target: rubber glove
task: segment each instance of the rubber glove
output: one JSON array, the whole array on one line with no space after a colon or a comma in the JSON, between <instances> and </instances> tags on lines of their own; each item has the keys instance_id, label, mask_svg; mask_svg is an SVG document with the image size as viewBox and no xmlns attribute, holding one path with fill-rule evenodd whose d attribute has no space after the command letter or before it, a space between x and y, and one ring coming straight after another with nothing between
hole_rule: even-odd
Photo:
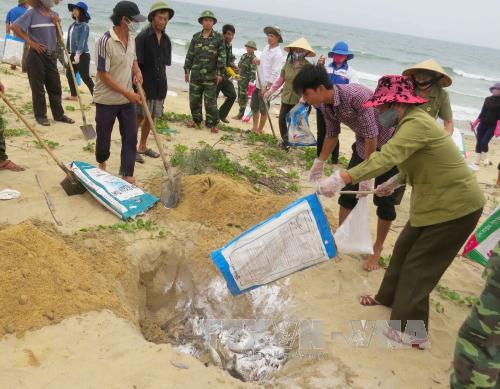
<instances>
[{"instance_id":1,"label":"rubber glove","mask_svg":"<svg viewBox=\"0 0 500 389\"><path fill-rule=\"evenodd\" d=\"M323 176L325 161L319 160L321 159L316 158L309 173L309 181L312 182L316 182L320 180Z\"/></svg>"},{"instance_id":2,"label":"rubber glove","mask_svg":"<svg viewBox=\"0 0 500 389\"><path fill-rule=\"evenodd\" d=\"M389 196L394 193L395 190L400 187L405 185L399 182L399 175L395 175L388 180L378 186L375 191L375 194L380 197L385 197Z\"/></svg>"},{"instance_id":3,"label":"rubber glove","mask_svg":"<svg viewBox=\"0 0 500 389\"><path fill-rule=\"evenodd\" d=\"M77 53L77 55L76 53L72 62L74 64L79 64L80 60L80 54Z\"/></svg>"},{"instance_id":4,"label":"rubber glove","mask_svg":"<svg viewBox=\"0 0 500 389\"><path fill-rule=\"evenodd\" d=\"M366 191L372 191L374 186L374 179L370 179L370 180L361 181L359 184L359 191L363 192ZM357 194L356 197L359 198L367 196L367 194Z\"/></svg>"},{"instance_id":5,"label":"rubber glove","mask_svg":"<svg viewBox=\"0 0 500 389\"><path fill-rule=\"evenodd\" d=\"M340 171L337 170L329 177L322 179L318 182L317 189L318 193L327 197L332 197L340 191L346 184L340 175Z\"/></svg>"}]
</instances>

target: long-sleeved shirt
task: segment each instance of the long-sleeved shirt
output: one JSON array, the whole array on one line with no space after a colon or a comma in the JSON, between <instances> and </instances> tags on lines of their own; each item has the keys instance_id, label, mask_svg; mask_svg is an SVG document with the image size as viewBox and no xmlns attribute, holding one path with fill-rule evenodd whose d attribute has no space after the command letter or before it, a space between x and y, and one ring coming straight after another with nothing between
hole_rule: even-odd
<instances>
[{"instance_id":1,"label":"long-sleeved shirt","mask_svg":"<svg viewBox=\"0 0 500 389\"><path fill-rule=\"evenodd\" d=\"M207 38L203 37L203 31L193 35L185 60L184 67L185 74L190 74L190 78L192 82L207 81L215 81L217 76L223 76L225 72L226 62L226 57L222 34L213 30Z\"/></svg>"},{"instance_id":2,"label":"long-sleeved shirt","mask_svg":"<svg viewBox=\"0 0 500 389\"><path fill-rule=\"evenodd\" d=\"M279 46L272 48L267 44L262 51L260 59L260 64L257 69L261 78L261 82L265 85L261 86L259 83L258 77L257 76L256 88L261 89L271 85L279 78L281 71L283 59L283 54L281 49Z\"/></svg>"},{"instance_id":3,"label":"long-sleeved shirt","mask_svg":"<svg viewBox=\"0 0 500 389\"><path fill-rule=\"evenodd\" d=\"M68 31L67 48L71 54L80 54L89 52L88 44L89 34L90 30L88 24L84 22L75 22L69 27Z\"/></svg>"},{"instance_id":4,"label":"long-sleeved shirt","mask_svg":"<svg viewBox=\"0 0 500 389\"><path fill-rule=\"evenodd\" d=\"M338 137L341 131L341 123L347 125L356 135L356 152L360 158L365 159L365 139L370 139L377 138L377 150L390 139L394 132L394 128L387 129L382 126L378 119L378 111L374 108L364 108L363 103L372 97L373 93L370 89L360 84L333 85L333 104L322 104L320 107L324 117L326 126L327 137Z\"/></svg>"},{"instance_id":5,"label":"long-sleeved shirt","mask_svg":"<svg viewBox=\"0 0 500 389\"><path fill-rule=\"evenodd\" d=\"M479 118L482 124L489 127L496 127L497 123L500 119L500 96L490 96L485 99Z\"/></svg>"},{"instance_id":6,"label":"long-sleeved shirt","mask_svg":"<svg viewBox=\"0 0 500 389\"><path fill-rule=\"evenodd\" d=\"M342 84L359 83L359 80L355 71L349 66L347 60L343 65L339 67L333 62L326 66L326 69L332 84L338 84L336 85Z\"/></svg>"},{"instance_id":7,"label":"long-sleeved shirt","mask_svg":"<svg viewBox=\"0 0 500 389\"><path fill-rule=\"evenodd\" d=\"M400 121L393 137L382 147L381 151L372 153L369 159L347 171L355 184L359 182L376 177L386 172L396 165L400 171L400 175L405 178L405 182L412 186L410 209L410 224L414 227L421 227L445 222L460 218L480 209L484 206L485 200L474 174L470 169L451 138L434 119L418 106L411 106Z\"/></svg>"}]
</instances>

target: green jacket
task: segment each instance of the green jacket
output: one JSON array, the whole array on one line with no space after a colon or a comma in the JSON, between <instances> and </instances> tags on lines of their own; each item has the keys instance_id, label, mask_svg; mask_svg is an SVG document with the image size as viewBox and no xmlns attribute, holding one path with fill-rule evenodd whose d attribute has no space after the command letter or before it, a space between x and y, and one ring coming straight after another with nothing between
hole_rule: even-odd
<instances>
[{"instance_id":1,"label":"green jacket","mask_svg":"<svg viewBox=\"0 0 500 389\"><path fill-rule=\"evenodd\" d=\"M257 57L253 54L246 53L242 55L238 64L239 72L240 79L251 82L255 80L256 65L252 61Z\"/></svg>"},{"instance_id":2,"label":"green jacket","mask_svg":"<svg viewBox=\"0 0 500 389\"><path fill-rule=\"evenodd\" d=\"M419 106L425 111L435 119L439 118L445 121L453 119L453 115L450 101L449 96L446 90L441 87L437 85L433 85L430 90L428 96L424 97L428 99L428 102ZM418 91L417 89L417 95L422 95Z\"/></svg>"},{"instance_id":3,"label":"green jacket","mask_svg":"<svg viewBox=\"0 0 500 389\"><path fill-rule=\"evenodd\" d=\"M307 60L303 59L300 64L296 67L292 64L291 60L287 60L284 66L281 71L281 76L284 77L284 84L282 94L282 103L292 105L296 105L300 101L300 97L293 89L293 81L304 65L309 63Z\"/></svg>"},{"instance_id":4,"label":"green jacket","mask_svg":"<svg viewBox=\"0 0 500 389\"><path fill-rule=\"evenodd\" d=\"M223 38L221 34L213 30L207 38L203 38L203 32L199 32L193 35L185 60L184 69L185 73L190 75L190 80L194 82L212 81L218 76L222 76L225 74L226 58L224 47Z\"/></svg>"},{"instance_id":5,"label":"green jacket","mask_svg":"<svg viewBox=\"0 0 500 389\"><path fill-rule=\"evenodd\" d=\"M469 214L483 207L485 203L485 199L480 189L475 176L466 163L450 136L444 132L434 119L419 107L414 106L409 108L401 120L393 137L382 147L380 152L374 152L369 159L348 171L354 183L373 178L390 170L395 164L400 171L401 180L412 186L410 209L410 224L414 227L419 227L436 224L456 219Z\"/></svg>"}]
</instances>

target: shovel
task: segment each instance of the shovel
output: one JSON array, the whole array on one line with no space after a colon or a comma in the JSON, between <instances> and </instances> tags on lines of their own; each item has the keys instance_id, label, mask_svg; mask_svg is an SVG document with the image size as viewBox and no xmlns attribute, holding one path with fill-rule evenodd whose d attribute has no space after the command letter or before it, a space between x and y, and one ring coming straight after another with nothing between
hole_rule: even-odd
<instances>
[{"instance_id":1,"label":"shovel","mask_svg":"<svg viewBox=\"0 0 500 389\"><path fill-rule=\"evenodd\" d=\"M269 114L268 106L266 101L264 101L265 110L266 112L273 136L276 140L277 138L274 129L273 124L271 118ZM261 83L260 70L258 67L256 72L258 81L261 88L263 87L263 84Z\"/></svg>"},{"instance_id":2,"label":"shovel","mask_svg":"<svg viewBox=\"0 0 500 389\"><path fill-rule=\"evenodd\" d=\"M96 132L94 128L91 124L87 124L87 122L83 105L78 87L74 70L73 65L71 61L70 55L66 46L64 43L64 39L60 24L56 22L57 29L67 58L68 64L76 91L82 115L83 124L80 128L83 134L85 140L90 140L96 138Z\"/></svg>"},{"instance_id":3,"label":"shovel","mask_svg":"<svg viewBox=\"0 0 500 389\"><path fill-rule=\"evenodd\" d=\"M66 177L60 184L68 196L76 195L85 193L86 189L78 180L75 175L68 167L64 165L42 139L32 125L31 126L24 117L13 105L1 91L0 96L5 103L24 124L28 128L38 141L39 143L56 163L64 172L66 175Z\"/></svg>"},{"instance_id":4,"label":"shovel","mask_svg":"<svg viewBox=\"0 0 500 389\"><path fill-rule=\"evenodd\" d=\"M164 167L167 174L167 179L162 183L160 201L168 209L175 207L178 201L180 188L180 176L173 177L172 169L167 160L156 129L155 124L151 116L151 114L148 108L145 94L142 85L138 84L136 86L141 98L143 110L149 122L150 128L153 135L163 162Z\"/></svg>"}]
</instances>

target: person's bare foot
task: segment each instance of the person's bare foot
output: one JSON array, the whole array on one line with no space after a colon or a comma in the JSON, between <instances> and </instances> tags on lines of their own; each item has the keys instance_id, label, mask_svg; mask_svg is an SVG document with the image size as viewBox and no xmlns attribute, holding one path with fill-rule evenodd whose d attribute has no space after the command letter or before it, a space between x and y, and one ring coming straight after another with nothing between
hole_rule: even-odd
<instances>
[{"instance_id":1,"label":"person's bare foot","mask_svg":"<svg viewBox=\"0 0 500 389\"><path fill-rule=\"evenodd\" d=\"M366 306L372 306L381 305L380 303L371 296L369 295L363 295L362 297L361 295L359 301L361 305Z\"/></svg>"},{"instance_id":2,"label":"person's bare foot","mask_svg":"<svg viewBox=\"0 0 500 389\"><path fill-rule=\"evenodd\" d=\"M0 162L0 170L8 170L16 172L24 171L25 169L22 167L16 164L10 160L7 160Z\"/></svg>"},{"instance_id":3,"label":"person's bare foot","mask_svg":"<svg viewBox=\"0 0 500 389\"><path fill-rule=\"evenodd\" d=\"M379 260L380 259L383 247L378 247L374 246L373 248L374 254L370 255L370 257L363 262L363 269L367 271L374 271L380 269Z\"/></svg>"},{"instance_id":4,"label":"person's bare foot","mask_svg":"<svg viewBox=\"0 0 500 389\"><path fill-rule=\"evenodd\" d=\"M132 176L122 176L122 179L129 183L129 184L134 185L135 185L136 181L136 179Z\"/></svg>"},{"instance_id":5,"label":"person's bare foot","mask_svg":"<svg viewBox=\"0 0 500 389\"><path fill-rule=\"evenodd\" d=\"M210 130L210 132L215 134L219 132L219 131L218 127L211 127Z\"/></svg>"},{"instance_id":6,"label":"person's bare foot","mask_svg":"<svg viewBox=\"0 0 500 389\"><path fill-rule=\"evenodd\" d=\"M106 171L106 162L102 162L104 163L99 163L98 166L98 168L104 171Z\"/></svg>"}]
</instances>

